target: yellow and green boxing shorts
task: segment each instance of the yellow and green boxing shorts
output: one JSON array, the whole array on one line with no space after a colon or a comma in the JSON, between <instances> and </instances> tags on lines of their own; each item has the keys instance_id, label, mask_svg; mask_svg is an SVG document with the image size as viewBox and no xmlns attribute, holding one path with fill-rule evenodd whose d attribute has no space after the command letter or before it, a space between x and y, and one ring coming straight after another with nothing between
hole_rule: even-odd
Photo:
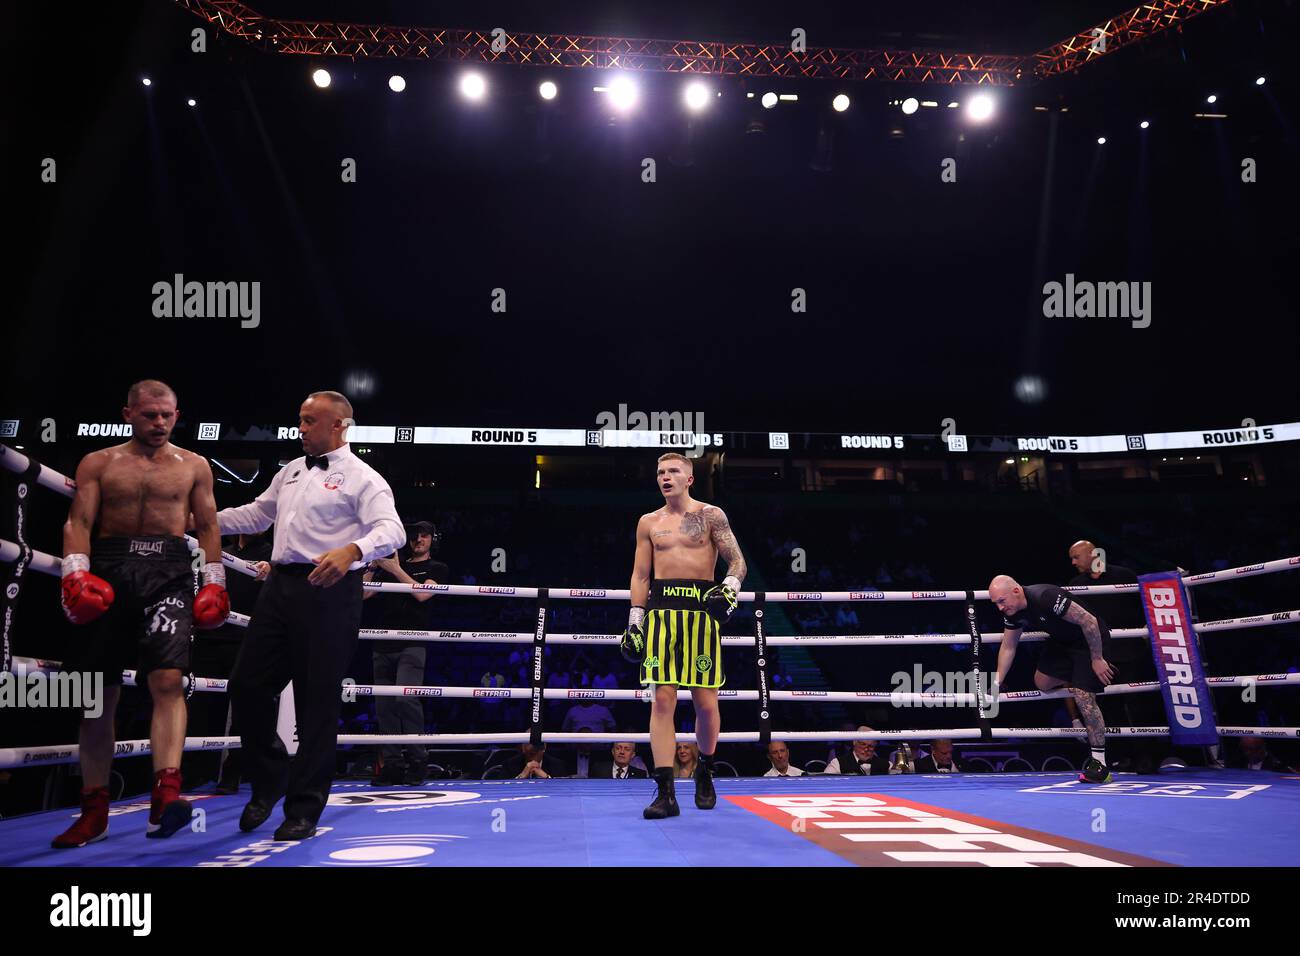
<instances>
[{"instance_id":1,"label":"yellow and green boxing shorts","mask_svg":"<svg viewBox=\"0 0 1300 956\"><path fill-rule=\"evenodd\" d=\"M705 610L704 595L715 584L711 580L652 580L644 626L646 648L640 674L641 685L667 684L685 688L695 687L720 689L725 683L719 622Z\"/></svg>"}]
</instances>

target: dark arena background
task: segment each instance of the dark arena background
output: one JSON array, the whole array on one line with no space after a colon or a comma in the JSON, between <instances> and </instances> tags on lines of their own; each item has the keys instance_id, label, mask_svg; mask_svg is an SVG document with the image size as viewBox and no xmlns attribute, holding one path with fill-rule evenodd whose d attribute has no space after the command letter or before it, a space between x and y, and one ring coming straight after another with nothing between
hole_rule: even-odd
<instances>
[{"instance_id":1,"label":"dark arena background","mask_svg":"<svg viewBox=\"0 0 1300 956\"><path fill-rule=\"evenodd\" d=\"M0 549L5 648L0 699L0 865L44 868L33 902L41 922L60 918L47 892L96 889L153 892L155 930L171 923L166 894L198 885L148 868L403 867L722 867L893 867L899 895L949 866L1161 868L1085 884L1091 928L1142 916L1254 929L1275 919L1256 868L1294 865L1300 823L1300 431L1295 216L1300 204L1294 0L1126 0L700 4L146 0L123 5L19 4L6 11L7 286L0 400ZM281 840L237 825L253 793L227 691L260 595L249 561L273 560L272 538L223 537L232 619L192 638L182 779L194 822L165 841L143 839L152 786L150 693L130 670L116 716L109 837L74 850L49 847L83 802L76 709L53 700L57 677L90 639L60 611L61 537L82 456L135 439L123 411L129 386L150 378L173 388L179 411L171 440L209 463L217 510L244 505L302 465L299 407L311 392L336 389L352 402L351 451L389 485L400 521L436 526L430 600L399 581L369 589L344 687L330 800L312 837ZM726 666L712 812L698 810L694 709L684 688L677 712L680 818L642 820L655 782L592 778L625 740L638 770L655 770L639 665L621 658L639 516L664 507L656 459L673 450L691 459L694 499L724 510L747 567L737 609L721 627ZM1086 542L1091 570L1133 570L1074 595L1112 630L1114 685L1100 696L1110 780L1085 780L1090 745L1072 691L1035 688L1043 637L1030 626L996 701L987 696L1005 630L990 579L1077 587L1074 544ZM1171 650L1155 593L1175 594L1179 645ZM377 661L403 647L418 650L400 681ZM298 743L290 694L280 699L280 730L291 753ZM360 901L390 891L319 876ZM1209 867L1218 881L1187 882L1172 867Z\"/></svg>"}]
</instances>

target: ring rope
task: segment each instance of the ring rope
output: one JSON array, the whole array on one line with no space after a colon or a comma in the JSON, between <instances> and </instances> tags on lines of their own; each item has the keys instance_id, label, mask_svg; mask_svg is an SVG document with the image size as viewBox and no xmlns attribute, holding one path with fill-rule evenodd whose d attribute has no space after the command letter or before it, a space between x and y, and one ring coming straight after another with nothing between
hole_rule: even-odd
<instances>
[{"instance_id":1,"label":"ring rope","mask_svg":"<svg viewBox=\"0 0 1300 956\"><path fill-rule=\"evenodd\" d=\"M944 692L773 690L768 692L771 700L793 702L875 702L915 705L973 706L977 701L974 693ZM527 700L532 698L532 688L487 688L478 686L428 685L369 685L344 682L341 686L344 692L357 696ZM648 690L556 688L544 688L543 695L546 700L598 700L651 702L655 695ZM1247 686L1300 684L1300 673L1206 677L1206 684L1218 688ZM1068 688L1050 691L1017 691L999 693L997 704L1069 698ZM61 672L61 661L19 657L14 659L16 675L40 674L49 675ZM1158 680L1109 684L1098 696L1155 692L1161 688ZM752 701L760 699L758 690L719 689L718 696L721 701ZM228 679L195 677L196 692L227 692ZM125 670L122 675L123 686L138 686L136 670ZM678 690L678 700L692 699L689 690Z\"/></svg>"},{"instance_id":2,"label":"ring rope","mask_svg":"<svg viewBox=\"0 0 1300 956\"><path fill-rule=\"evenodd\" d=\"M815 645L821 644L836 645L960 644L971 640L968 633L942 634L797 635L765 636L766 644L774 646ZM420 641L442 642L531 643L536 635L528 632L480 632L476 631L361 629L358 636L363 640L385 640L395 637ZM1246 616L1196 623L1198 632L1243 629L1300 621L1300 608L1267 614ZM384 584L366 583L365 587L396 591L436 590L442 593L479 595L485 588L472 586ZM617 643L621 635L599 634L564 634L546 633L547 643ZM54 576L61 576L61 561L53 555L33 550L30 569ZM17 561L21 549L17 544L0 538L0 562ZM1109 636L1121 639L1147 637L1146 628L1114 628ZM752 646L756 638L746 635L723 635L722 642L729 645ZM248 626L251 618L233 610L226 622L236 626ZM1025 631L1020 640L1032 642L1047 639L1047 632ZM1300 567L1300 558L1286 558L1253 567L1294 563ZM999 642L1002 634L998 632L982 632L981 640ZM502 590L535 591L540 589L486 588L495 595ZM559 592L560 598L586 592L579 589L566 589L569 593ZM1291 568L1275 566L1270 573ZM831 595L851 592L823 592ZM552 589L550 597L558 596Z\"/></svg>"},{"instance_id":3,"label":"ring rope","mask_svg":"<svg viewBox=\"0 0 1300 956\"><path fill-rule=\"evenodd\" d=\"M530 733L526 731L482 734L422 734L402 735L358 734L338 735L339 746L408 745L512 745L530 742ZM0 748L0 769L75 763L80 758L77 745L56 746L25 748ZM873 730L866 738L881 742L943 739L979 741L982 735L978 727L910 730ZM1087 730L1073 728L992 728L992 736L996 740L1085 739ZM649 733L604 734L554 733L544 733L544 741L551 744L611 744L621 742L650 743ZM850 742L864 738L861 732L790 731L773 733L773 738L789 742ZM1295 738L1300 735L1300 727L1267 727L1221 726L1217 729L1222 736L1233 737ZM233 749L240 746L240 737L186 737L184 751ZM1161 737L1170 735L1169 727L1107 727L1107 737ZM152 751L148 739L116 742L116 757L149 755ZM761 735L756 732L723 732L718 735L719 743L758 743ZM676 735L677 742L696 742L695 734L682 732Z\"/></svg>"}]
</instances>

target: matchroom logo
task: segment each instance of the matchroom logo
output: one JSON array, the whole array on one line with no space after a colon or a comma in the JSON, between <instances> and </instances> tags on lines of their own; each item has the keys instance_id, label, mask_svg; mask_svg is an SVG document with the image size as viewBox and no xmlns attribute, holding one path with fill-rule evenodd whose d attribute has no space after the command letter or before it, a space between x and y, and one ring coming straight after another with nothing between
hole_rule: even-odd
<instances>
[{"instance_id":1,"label":"matchroom logo","mask_svg":"<svg viewBox=\"0 0 1300 956\"><path fill-rule=\"evenodd\" d=\"M1051 866L1143 867L1172 865L1153 859L882 794L829 794L805 796L726 796L728 800L860 866L976 866L999 867Z\"/></svg>"}]
</instances>

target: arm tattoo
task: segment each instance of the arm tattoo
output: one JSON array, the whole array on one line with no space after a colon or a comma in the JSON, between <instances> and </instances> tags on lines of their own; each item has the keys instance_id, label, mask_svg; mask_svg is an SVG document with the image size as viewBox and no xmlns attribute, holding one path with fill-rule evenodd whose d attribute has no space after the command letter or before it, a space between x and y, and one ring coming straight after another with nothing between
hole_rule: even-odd
<instances>
[{"instance_id":1,"label":"arm tattoo","mask_svg":"<svg viewBox=\"0 0 1300 956\"><path fill-rule=\"evenodd\" d=\"M747 570L743 556L724 512L715 506L704 509L704 514L709 525L711 538L721 558L727 565L727 575L732 576L743 582Z\"/></svg>"},{"instance_id":2,"label":"arm tattoo","mask_svg":"<svg viewBox=\"0 0 1300 956\"><path fill-rule=\"evenodd\" d=\"M705 530L705 518L702 512L688 512L683 515L678 532L688 537L696 543L703 538Z\"/></svg>"},{"instance_id":3,"label":"arm tattoo","mask_svg":"<svg viewBox=\"0 0 1300 956\"><path fill-rule=\"evenodd\" d=\"M1079 626L1082 631L1092 656L1095 659L1101 658L1103 653L1101 635L1097 620L1093 615L1075 603L1070 608L1064 615L1064 619Z\"/></svg>"}]
</instances>

